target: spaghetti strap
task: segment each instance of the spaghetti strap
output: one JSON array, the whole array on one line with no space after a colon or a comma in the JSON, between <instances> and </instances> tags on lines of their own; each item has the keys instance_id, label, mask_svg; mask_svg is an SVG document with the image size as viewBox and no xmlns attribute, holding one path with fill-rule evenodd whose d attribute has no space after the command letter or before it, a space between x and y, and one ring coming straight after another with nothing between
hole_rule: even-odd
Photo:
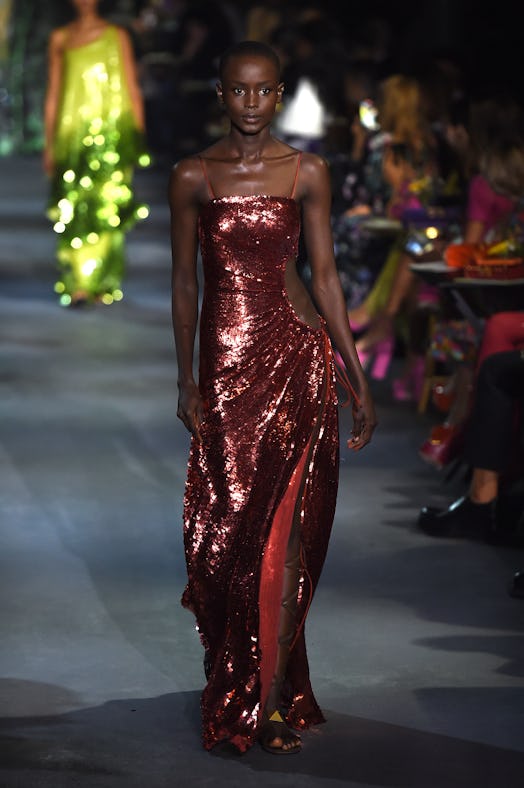
<instances>
[{"instance_id":1,"label":"spaghetti strap","mask_svg":"<svg viewBox=\"0 0 524 788\"><path fill-rule=\"evenodd\" d=\"M204 160L202 156L198 156L201 166L202 170L208 189L209 195L211 199L215 199L216 197L210 181L208 176L207 169L204 163Z\"/></svg>"},{"instance_id":2,"label":"spaghetti strap","mask_svg":"<svg viewBox=\"0 0 524 788\"><path fill-rule=\"evenodd\" d=\"M294 198L297 184L300 164L302 155L302 151L299 151L297 159L297 163L295 175L292 188L291 194L291 198Z\"/></svg>"}]
</instances>

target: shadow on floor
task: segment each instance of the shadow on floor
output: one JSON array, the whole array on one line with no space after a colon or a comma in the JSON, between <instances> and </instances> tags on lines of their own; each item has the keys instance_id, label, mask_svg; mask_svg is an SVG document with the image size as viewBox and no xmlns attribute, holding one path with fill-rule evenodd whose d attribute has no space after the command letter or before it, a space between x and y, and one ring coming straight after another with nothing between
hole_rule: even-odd
<instances>
[{"instance_id":1,"label":"shadow on floor","mask_svg":"<svg viewBox=\"0 0 524 788\"><path fill-rule=\"evenodd\" d=\"M52 715L30 714L25 716L0 719L0 781L3 788L61 787L67 785L107 787L124 785L160 788L164 786L245 785L283 786L296 784L297 776L307 777L307 785L325 786L325 780L341 781L348 786L370 785L397 788L490 788L496 785L506 788L521 788L524 771L524 753L325 710L328 723L304 734L304 751L297 757L287 759L269 756L256 746L243 756L220 745L209 754L200 747L199 692L185 692L144 699L111 701L96 707ZM49 708L72 702L63 688L10 679L7 695L24 699L24 708L43 708L43 697Z\"/></svg>"}]
</instances>

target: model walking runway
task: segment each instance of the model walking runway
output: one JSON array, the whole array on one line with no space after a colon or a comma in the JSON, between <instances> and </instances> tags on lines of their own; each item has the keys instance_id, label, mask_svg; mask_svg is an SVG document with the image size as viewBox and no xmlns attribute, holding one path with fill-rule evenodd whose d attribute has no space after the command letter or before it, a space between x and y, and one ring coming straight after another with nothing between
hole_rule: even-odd
<instances>
[{"instance_id":1,"label":"model walking runway","mask_svg":"<svg viewBox=\"0 0 524 788\"><path fill-rule=\"evenodd\" d=\"M373 443L358 458L342 447L337 506L324 571L308 616L308 654L312 682L327 723L304 733L301 757L276 760L255 747L242 756L221 748L208 754L201 746L199 701L204 682L200 643L191 614L179 602L187 580L183 554L182 505L189 440L176 415L176 371L171 330L169 220L165 199L166 172L143 171L137 181L137 195L151 206L151 217L130 233L128 283L123 302L72 311L59 308L53 293L54 241L43 212L47 192L38 157L2 161L0 212L3 219L0 265L1 386L0 469L0 785L11 788L206 786L311 786L433 788L517 788L524 770L522 730L522 602L509 597L505 590L513 571L522 565L522 551L457 540L434 540L414 529L421 504L449 502L455 482L446 483L417 458L417 447L431 422L388 400L386 387L376 384L379 425ZM341 410L342 430L350 428L350 414Z\"/></svg>"}]
</instances>

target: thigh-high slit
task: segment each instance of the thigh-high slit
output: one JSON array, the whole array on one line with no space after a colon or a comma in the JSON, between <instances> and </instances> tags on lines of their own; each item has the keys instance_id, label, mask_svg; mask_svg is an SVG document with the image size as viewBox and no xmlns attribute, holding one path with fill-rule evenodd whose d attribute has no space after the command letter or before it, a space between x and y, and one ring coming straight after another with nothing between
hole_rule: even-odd
<instances>
[{"instance_id":1,"label":"thigh-high slit","mask_svg":"<svg viewBox=\"0 0 524 788\"><path fill-rule=\"evenodd\" d=\"M315 326L302 321L286 291L285 273L289 260L297 257L300 208L292 198L252 197L216 198L201 211L200 234L205 281L199 333L199 386L204 406L200 442L192 439L184 499L184 541L188 578L181 602L193 612L206 656L208 678L201 699L203 742L208 750L221 741L228 741L243 752L256 741L277 661L284 569L291 535L298 534L300 562L295 631L288 649L282 695L288 726L301 730L324 720L311 686L304 631L307 611L318 582L327 551L336 503L339 460L338 411L334 357L322 317Z\"/></svg>"}]
</instances>

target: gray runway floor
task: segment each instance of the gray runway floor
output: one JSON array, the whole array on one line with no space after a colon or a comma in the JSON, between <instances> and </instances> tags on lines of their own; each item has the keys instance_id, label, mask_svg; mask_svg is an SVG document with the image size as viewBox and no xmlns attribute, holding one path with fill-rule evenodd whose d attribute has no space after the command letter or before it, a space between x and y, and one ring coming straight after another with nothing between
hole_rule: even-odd
<instances>
[{"instance_id":1,"label":"gray runway floor","mask_svg":"<svg viewBox=\"0 0 524 788\"><path fill-rule=\"evenodd\" d=\"M137 192L151 204L151 218L133 230L128 239L129 262L123 303L73 312L58 307L54 293L54 237L43 213L47 188L36 157L0 160L0 375L1 397L0 448L0 788L219 786L400 788L521 788L524 783L524 602L510 598L506 589L513 572L524 565L523 551L457 540L433 540L414 528L418 508L427 503L447 504L462 485L458 479L447 482L418 458L417 448L438 414L417 415L411 405L392 405L387 383L374 383L380 422L373 444L358 456L343 449L339 497L329 557L306 625L312 682L328 722L305 735L303 753L290 759L272 757L256 746L242 757L221 749L206 753L200 745L199 695L203 685L202 654L191 615L179 605L185 579L180 512L189 440L176 416L176 369L170 319L170 264L165 172L151 171L137 175ZM349 432L349 413L341 411L341 432Z\"/></svg>"}]
</instances>

